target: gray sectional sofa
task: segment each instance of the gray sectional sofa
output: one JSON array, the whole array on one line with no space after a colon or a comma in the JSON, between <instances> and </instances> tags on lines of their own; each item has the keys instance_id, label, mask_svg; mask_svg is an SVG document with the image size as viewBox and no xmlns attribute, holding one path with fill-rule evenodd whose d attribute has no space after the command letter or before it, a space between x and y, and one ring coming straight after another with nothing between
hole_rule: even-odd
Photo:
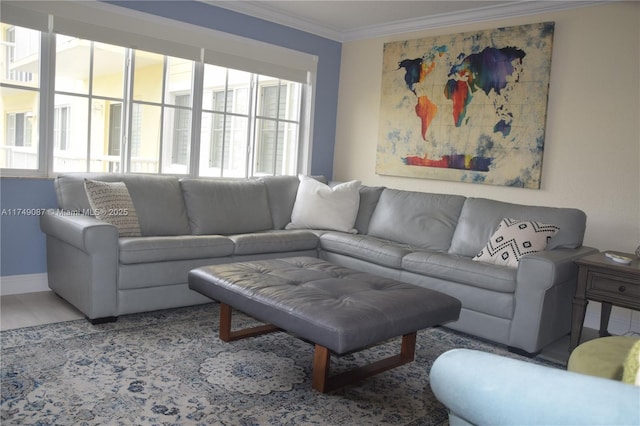
<instances>
[{"instance_id":1,"label":"gray sectional sofa","mask_svg":"<svg viewBox=\"0 0 640 426\"><path fill-rule=\"evenodd\" d=\"M463 303L460 319L447 327L506 345L516 352L534 353L569 332L572 300L577 274L573 260L596 250L582 245L586 221L584 213L575 209L528 206L454 195L423 193L364 186L360 187L360 205L355 223L357 234L326 230L284 229L291 219L299 182L297 177L277 176L238 180L206 179L151 175L70 173L58 176L55 183L59 208L41 216L41 229L46 234L49 287L79 309L93 322L115 319L118 315L210 302L207 298L188 289L187 272L199 266L249 260L296 256L319 257L340 265L437 290L458 298ZM521 218L555 224L560 228L545 251L523 257L516 269L471 260L487 242L504 217ZM84 187L84 179L125 183L137 212L142 237L119 237L116 227L88 215L90 206Z\"/></svg>"}]
</instances>

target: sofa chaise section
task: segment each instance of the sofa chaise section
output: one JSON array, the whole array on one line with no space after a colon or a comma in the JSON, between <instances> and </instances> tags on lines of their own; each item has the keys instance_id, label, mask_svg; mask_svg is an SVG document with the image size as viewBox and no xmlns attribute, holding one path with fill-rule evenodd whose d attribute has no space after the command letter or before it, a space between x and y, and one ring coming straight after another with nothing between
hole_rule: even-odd
<instances>
[{"instance_id":1,"label":"sofa chaise section","mask_svg":"<svg viewBox=\"0 0 640 426\"><path fill-rule=\"evenodd\" d=\"M443 292L461 300L463 307L458 321L448 323L447 327L506 345L515 352L531 355L569 332L572 299L578 272L574 260L596 250L582 245L586 223L586 215L578 209L519 205L486 199L395 190L384 188L370 217L366 235L329 232L320 234L320 257L338 264L358 269ZM546 250L523 257L516 268L472 260L486 245L503 218L532 220L557 225L560 229L549 242Z\"/></svg>"}]
</instances>

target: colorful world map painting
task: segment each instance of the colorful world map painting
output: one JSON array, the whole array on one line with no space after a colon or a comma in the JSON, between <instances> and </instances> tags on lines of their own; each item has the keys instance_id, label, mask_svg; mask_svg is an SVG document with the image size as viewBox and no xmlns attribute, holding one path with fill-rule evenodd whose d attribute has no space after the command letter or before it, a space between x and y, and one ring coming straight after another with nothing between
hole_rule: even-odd
<instances>
[{"instance_id":1,"label":"colorful world map painting","mask_svg":"<svg viewBox=\"0 0 640 426\"><path fill-rule=\"evenodd\" d=\"M540 189L554 22L535 24L387 43L384 46L380 122L376 170L378 174L447 180Z\"/></svg>"}]
</instances>

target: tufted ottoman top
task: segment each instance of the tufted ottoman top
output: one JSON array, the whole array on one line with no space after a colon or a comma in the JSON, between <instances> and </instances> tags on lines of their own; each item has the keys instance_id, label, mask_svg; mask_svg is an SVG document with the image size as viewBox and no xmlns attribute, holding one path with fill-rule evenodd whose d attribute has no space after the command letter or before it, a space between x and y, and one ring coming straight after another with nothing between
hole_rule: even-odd
<instances>
[{"instance_id":1,"label":"tufted ottoman top","mask_svg":"<svg viewBox=\"0 0 640 426\"><path fill-rule=\"evenodd\" d=\"M339 354L346 353L402 335L457 319L461 308L461 302L453 297L431 290L335 265L319 259L302 257L207 266L194 269L189 274L189 288L229 305L261 321L266 322L318 344L322 345Z\"/></svg>"}]
</instances>

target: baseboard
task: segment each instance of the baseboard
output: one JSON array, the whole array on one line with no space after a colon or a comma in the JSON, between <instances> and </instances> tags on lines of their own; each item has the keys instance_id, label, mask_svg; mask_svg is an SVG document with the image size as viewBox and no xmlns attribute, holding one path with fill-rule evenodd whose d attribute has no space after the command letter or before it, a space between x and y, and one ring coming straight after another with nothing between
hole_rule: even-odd
<instances>
[{"instance_id":1,"label":"baseboard","mask_svg":"<svg viewBox=\"0 0 640 426\"><path fill-rule=\"evenodd\" d=\"M0 277L0 296L47 291L51 290L48 288L47 273L41 273L39 274L29 274L5 276Z\"/></svg>"}]
</instances>

